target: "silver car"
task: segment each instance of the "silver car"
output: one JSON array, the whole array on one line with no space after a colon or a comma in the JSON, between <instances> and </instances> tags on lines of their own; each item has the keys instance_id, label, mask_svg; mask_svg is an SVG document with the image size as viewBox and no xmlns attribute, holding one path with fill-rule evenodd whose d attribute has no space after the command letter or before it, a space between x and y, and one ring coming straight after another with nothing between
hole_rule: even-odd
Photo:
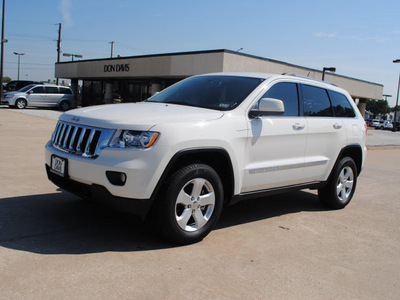
<instances>
[{"instance_id":1,"label":"silver car","mask_svg":"<svg viewBox=\"0 0 400 300\"><path fill-rule=\"evenodd\" d=\"M77 106L75 98L73 93L71 89L67 87L62 86L48 85L37 85L33 84L24 87L18 91L4 93L1 99L1 103L9 105L10 107L14 107L22 109L28 106L41 107L56 107L64 111Z\"/></svg>"}]
</instances>

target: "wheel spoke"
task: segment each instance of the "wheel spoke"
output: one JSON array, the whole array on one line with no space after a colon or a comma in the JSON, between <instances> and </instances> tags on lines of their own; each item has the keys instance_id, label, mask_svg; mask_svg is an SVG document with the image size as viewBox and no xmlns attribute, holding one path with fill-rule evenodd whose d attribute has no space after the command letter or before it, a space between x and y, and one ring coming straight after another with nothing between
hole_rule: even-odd
<instances>
[{"instance_id":1,"label":"wheel spoke","mask_svg":"<svg viewBox=\"0 0 400 300\"><path fill-rule=\"evenodd\" d=\"M349 180L344 183L344 184L346 188L351 190L353 186L353 181L351 180Z\"/></svg>"},{"instance_id":2,"label":"wheel spoke","mask_svg":"<svg viewBox=\"0 0 400 300\"><path fill-rule=\"evenodd\" d=\"M185 230L188 222L192 214L191 209L187 208L186 208L181 215L182 216L176 216L177 221L180 227Z\"/></svg>"},{"instance_id":3,"label":"wheel spoke","mask_svg":"<svg viewBox=\"0 0 400 300\"><path fill-rule=\"evenodd\" d=\"M339 181L342 183L345 179L345 169L343 169L340 173L339 177Z\"/></svg>"},{"instance_id":4,"label":"wheel spoke","mask_svg":"<svg viewBox=\"0 0 400 300\"><path fill-rule=\"evenodd\" d=\"M189 195L182 189L179 194L177 198L176 204L181 204L185 206L186 208L190 203L191 205L191 199L190 195Z\"/></svg>"},{"instance_id":5,"label":"wheel spoke","mask_svg":"<svg viewBox=\"0 0 400 300\"><path fill-rule=\"evenodd\" d=\"M343 184L339 183L337 187L337 196L340 197L340 193L342 192L343 188Z\"/></svg>"},{"instance_id":6,"label":"wheel spoke","mask_svg":"<svg viewBox=\"0 0 400 300\"><path fill-rule=\"evenodd\" d=\"M193 215L193 217L195 221L197 229L199 229L203 227L207 222L208 221L202 213L200 209L197 209Z\"/></svg>"},{"instance_id":7,"label":"wheel spoke","mask_svg":"<svg viewBox=\"0 0 400 300\"><path fill-rule=\"evenodd\" d=\"M214 192L209 192L209 193L200 197L199 203L201 206L214 205L215 203L215 196Z\"/></svg>"},{"instance_id":8,"label":"wheel spoke","mask_svg":"<svg viewBox=\"0 0 400 300\"><path fill-rule=\"evenodd\" d=\"M343 184L341 192L341 197L338 197L342 199L342 201L346 201L347 199L347 195L345 186Z\"/></svg>"},{"instance_id":9,"label":"wheel spoke","mask_svg":"<svg viewBox=\"0 0 400 300\"><path fill-rule=\"evenodd\" d=\"M196 198L200 196L201 194L201 192L206 180L202 178L197 178L193 180L193 184L192 197Z\"/></svg>"}]
</instances>

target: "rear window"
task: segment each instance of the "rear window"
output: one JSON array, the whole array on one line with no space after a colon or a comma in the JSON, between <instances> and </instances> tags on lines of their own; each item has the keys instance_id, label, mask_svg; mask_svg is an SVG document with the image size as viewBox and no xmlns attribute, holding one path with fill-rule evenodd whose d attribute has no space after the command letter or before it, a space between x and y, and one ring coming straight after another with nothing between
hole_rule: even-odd
<instances>
[{"instance_id":1,"label":"rear window","mask_svg":"<svg viewBox=\"0 0 400 300\"><path fill-rule=\"evenodd\" d=\"M61 87L59 89L59 93L62 94L72 94L72 92L69 88Z\"/></svg>"}]
</instances>

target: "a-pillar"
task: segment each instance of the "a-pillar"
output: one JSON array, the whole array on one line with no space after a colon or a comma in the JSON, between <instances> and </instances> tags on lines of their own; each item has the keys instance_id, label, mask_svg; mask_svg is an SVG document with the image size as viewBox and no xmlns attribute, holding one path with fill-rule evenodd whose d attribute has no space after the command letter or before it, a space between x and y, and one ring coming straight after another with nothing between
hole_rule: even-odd
<instances>
[{"instance_id":1,"label":"a-pillar","mask_svg":"<svg viewBox=\"0 0 400 300\"><path fill-rule=\"evenodd\" d=\"M105 90L104 99L105 104L108 104L113 103L113 83L111 82L106 82L105 86Z\"/></svg>"}]
</instances>

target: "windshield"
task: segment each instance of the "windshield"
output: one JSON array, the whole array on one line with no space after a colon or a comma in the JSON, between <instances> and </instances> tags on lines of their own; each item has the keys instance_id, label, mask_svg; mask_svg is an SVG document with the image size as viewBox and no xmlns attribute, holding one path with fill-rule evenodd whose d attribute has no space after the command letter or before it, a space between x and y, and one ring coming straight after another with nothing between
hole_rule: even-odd
<instances>
[{"instance_id":1,"label":"windshield","mask_svg":"<svg viewBox=\"0 0 400 300\"><path fill-rule=\"evenodd\" d=\"M35 86L36 85L28 85L24 87L19 90L19 92L25 92L29 90L31 88Z\"/></svg>"},{"instance_id":2,"label":"windshield","mask_svg":"<svg viewBox=\"0 0 400 300\"><path fill-rule=\"evenodd\" d=\"M258 78L231 76L200 76L196 77L192 77L185 80L181 81L147 100L149 102L167 103L192 106L224 111L231 110L238 106L264 79Z\"/></svg>"}]
</instances>

